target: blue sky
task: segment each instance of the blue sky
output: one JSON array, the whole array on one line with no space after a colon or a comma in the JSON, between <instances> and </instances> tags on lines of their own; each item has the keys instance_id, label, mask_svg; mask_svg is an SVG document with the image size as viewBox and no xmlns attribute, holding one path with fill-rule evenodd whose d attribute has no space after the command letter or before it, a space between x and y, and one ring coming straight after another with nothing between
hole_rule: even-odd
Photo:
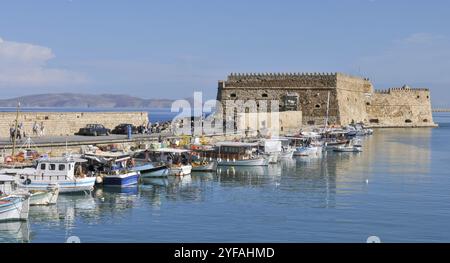
<instances>
[{"instance_id":1,"label":"blue sky","mask_svg":"<svg viewBox=\"0 0 450 263\"><path fill-rule=\"evenodd\" d=\"M432 91L432 100L435 105L450 105L450 93L446 91L450 86L450 3L446 1L367 0L315 1L175 1L53 0L29 1L13 0L0 2L0 87L3 98L32 93L58 92L109 93L127 94L150 98L179 98L192 96L193 91L203 91L205 97L214 98L217 90L217 81L225 78L231 72L341 72L369 77L377 88L395 87L407 84L413 87L429 87Z\"/></svg>"}]
</instances>

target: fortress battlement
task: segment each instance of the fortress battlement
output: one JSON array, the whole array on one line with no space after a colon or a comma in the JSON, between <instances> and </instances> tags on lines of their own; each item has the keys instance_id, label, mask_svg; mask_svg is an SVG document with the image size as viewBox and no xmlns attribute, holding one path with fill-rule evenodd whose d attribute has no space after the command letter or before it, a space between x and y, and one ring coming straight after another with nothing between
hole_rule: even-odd
<instances>
[{"instance_id":1,"label":"fortress battlement","mask_svg":"<svg viewBox=\"0 0 450 263\"><path fill-rule=\"evenodd\" d=\"M412 88L408 86L404 86L400 88L378 89L373 92L380 94L389 94L395 92L413 93L422 92L429 92L429 89L427 88Z\"/></svg>"}]
</instances>

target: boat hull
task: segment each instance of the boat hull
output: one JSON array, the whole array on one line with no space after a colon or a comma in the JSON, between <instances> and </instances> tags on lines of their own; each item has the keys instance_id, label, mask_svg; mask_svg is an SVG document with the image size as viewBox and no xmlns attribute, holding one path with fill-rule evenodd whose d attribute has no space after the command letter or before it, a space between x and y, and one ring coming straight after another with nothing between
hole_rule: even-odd
<instances>
[{"instance_id":1,"label":"boat hull","mask_svg":"<svg viewBox=\"0 0 450 263\"><path fill-rule=\"evenodd\" d=\"M280 159L288 159L293 157L294 151L292 150L290 151L285 151L280 153Z\"/></svg>"},{"instance_id":2,"label":"boat hull","mask_svg":"<svg viewBox=\"0 0 450 263\"><path fill-rule=\"evenodd\" d=\"M181 165L183 166L170 167L169 170L169 175L172 176L182 176L191 174L192 168L192 166L190 165Z\"/></svg>"},{"instance_id":3,"label":"boat hull","mask_svg":"<svg viewBox=\"0 0 450 263\"><path fill-rule=\"evenodd\" d=\"M107 175L103 177L103 185L112 186L127 186L137 184L138 182L139 177L140 173L138 171L135 171L124 174L114 175Z\"/></svg>"},{"instance_id":4,"label":"boat hull","mask_svg":"<svg viewBox=\"0 0 450 263\"><path fill-rule=\"evenodd\" d=\"M4 201L0 205L0 221L8 221L27 220L29 212L29 196L8 196L10 197L1 198L0 201Z\"/></svg>"},{"instance_id":5,"label":"boat hull","mask_svg":"<svg viewBox=\"0 0 450 263\"><path fill-rule=\"evenodd\" d=\"M31 193L30 200L30 204L31 206L38 205L49 205L56 204L59 195L59 191L58 189L54 189L54 190L43 191L39 191L34 193Z\"/></svg>"},{"instance_id":6,"label":"boat hull","mask_svg":"<svg viewBox=\"0 0 450 263\"><path fill-rule=\"evenodd\" d=\"M23 188L27 188L29 190L47 190L56 183L58 184L59 193L70 193L84 191L92 191L97 178L93 177L86 177L84 178L78 178L73 181L66 180L50 181L44 181L32 180L29 184L25 184L21 183L19 186Z\"/></svg>"},{"instance_id":7,"label":"boat hull","mask_svg":"<svg viewBox=\"0 0 450 263\"><path fill-rule=\"evenodd\" d=\"M140 171L142 179L143 178L160 177L164 177L168 175L168 170L169 170L166 166L162 166L154 167L154 166L150 164L148 165L144 165L146 166L145 168L141 166L141 169L139 170L140 167L139 166L137 170Z\"/></svg>"},{"instance_id":8,"label":"boat hull","mask_svg":"<svg viewBox=\"0 0 450 263\"><path fill-rule=\"evenodd\" d=\"M192 172L207 172L216 171L217 167L217 162L213 161L207 164L203 165L195 166L192 167Z\"/></svg>"},{"instance_id":9,"label":"boat hull","mask_svg":"<svg viewBox=\"0 0 450 263\"><path fill-rule=\"evenodd\" d=\"M318 153L322 151L322 148L320 147L299 147L295 150L294 155L295 156L308 156L315 155L320 154Z\"/></svg>"}]
</instances>

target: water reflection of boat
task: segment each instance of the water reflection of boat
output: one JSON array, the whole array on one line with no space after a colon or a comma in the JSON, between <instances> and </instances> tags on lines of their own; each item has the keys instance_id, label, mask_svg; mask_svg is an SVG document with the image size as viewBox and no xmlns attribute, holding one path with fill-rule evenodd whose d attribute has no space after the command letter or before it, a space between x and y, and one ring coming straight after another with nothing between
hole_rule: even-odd
<instances>
[{"instance_id":1,"label":"water reflection of boat","mask_svg":"<svg viewBox=\"0 0 450 263\"><path fill-rule=\"evenodd\" d=\"M266 173L269 167L265 166L253 166L249 167L243 166L235 166L237 167L231 166L233 167L219 167L217 171L218 174L223 175L242 175L246 176L253 175L262 175Z\"/></svg>"},{"instance_id":2,"label":"water reflection of boat","mask_svg":"<svg viewBox=\"0 0 450 263\"><path fill-rule=\"evenodd\" d=\"M144 178L143 176L142 180L143 184L147 185L164 186L168 186L169 182L168 183L168 178L146 177Z\"/></svg>"},{"instance_id":3,"label":"water reflection of boat","mask_svg":"<svg viewBox=\"0 0 450 263\"><path fill-rule=\"evenodd\" d=\"M0 243L28 243L30 240L30 236L29 223L27 222L23 222L18 221L14 222L6 222L0 223Z\"/></svg>"},{"instance_id":4,"label":"water reflection of boat","mask_svg":"<svg viewBox=\"0 0 450 263\"><path fill-rule=\"evenodd\" d=\"M200 173L196 173L192 175L191 174L192 181L209 181L214 179L215 172L204 172Z\"/></svg>"},{"instance_id":5,"label":"water reflection of boat","mask_svg":"<svg viewBox=\"0 0 450 263\"><path fill-rule=\"evenodd\" d=\"M58 211L57 206L35 206L31 208L29 213L29 217L32 222L46 222L44 223L53 222L57 222L61 219L60 218Z\"/></svg>"},{"instance_id":6,"label":"water reflection of boat","mask_svg":"<svg viewBox=\"0 0 450 263\"><path fill-rule=\"evenodd\" d=\"M166 187L179 185L181 186L186 185L191 183L192 178L190 174L189 175L179 176L171 176L164 178L142 178L142 182L147 185L162 186Z\"/></svg>"},{"instance_id":7,"label":"water reflection of boat","mask_svg":"<svg viewBox=\"0 0 450 263\"><path fill-rule=\"evenodd\" d=\"M138 194L138 185L123 186L121 187L109 186L103 185L105 186L101 187L103 190L103 192L111 193L126 194Z\"/></svg>"}]
</instances>

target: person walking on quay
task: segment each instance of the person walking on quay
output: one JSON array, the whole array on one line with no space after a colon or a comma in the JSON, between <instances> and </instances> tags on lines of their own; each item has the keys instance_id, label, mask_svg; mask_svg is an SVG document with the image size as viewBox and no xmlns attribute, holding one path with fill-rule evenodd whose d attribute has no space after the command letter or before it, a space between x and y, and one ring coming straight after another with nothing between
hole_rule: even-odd
<instances>
[{"instance_id":1,"label":"person walking on quay","mask_svg":"<svg viewBox=\"0 0 450 263\"><path fill-rule=\"evenodd\" d=\"M42 121L40 124L40 136L44 136L45 132L45 129L44 124Z\"/></svg>"},{"instance_id":2,"label":"person walking on quay","mask_svg":"<svg viewBox=\"0 0 450 263\"><path fill-rule=\"evenodd\" d=\"M14 125L11 125L9 131L10 129L10 141L13 142L15 134L15 130Z\"/></svg>"},{"instance_id":3,"label":"person walking on quay","mask_svg":"<svg viewBox=\"0 0 450 263\"><path fill-rule=\"evenodd\" d=\"M147 123L147 134L151 135L150 134L152 133L151 128L152 130L152 125L150 121Z\"/></svg>"},{"instance_id":4,"label":"person walking on quay","mask_svg":"<svg viewBox=\"0 0 450 263\"><path fill-rule=\"evenodd\" d=\"M33 134L33 136L39 136L39 133L40 129L39 124L35 121L33 124L32 130Z\"/></svg>"}]
</instances>

